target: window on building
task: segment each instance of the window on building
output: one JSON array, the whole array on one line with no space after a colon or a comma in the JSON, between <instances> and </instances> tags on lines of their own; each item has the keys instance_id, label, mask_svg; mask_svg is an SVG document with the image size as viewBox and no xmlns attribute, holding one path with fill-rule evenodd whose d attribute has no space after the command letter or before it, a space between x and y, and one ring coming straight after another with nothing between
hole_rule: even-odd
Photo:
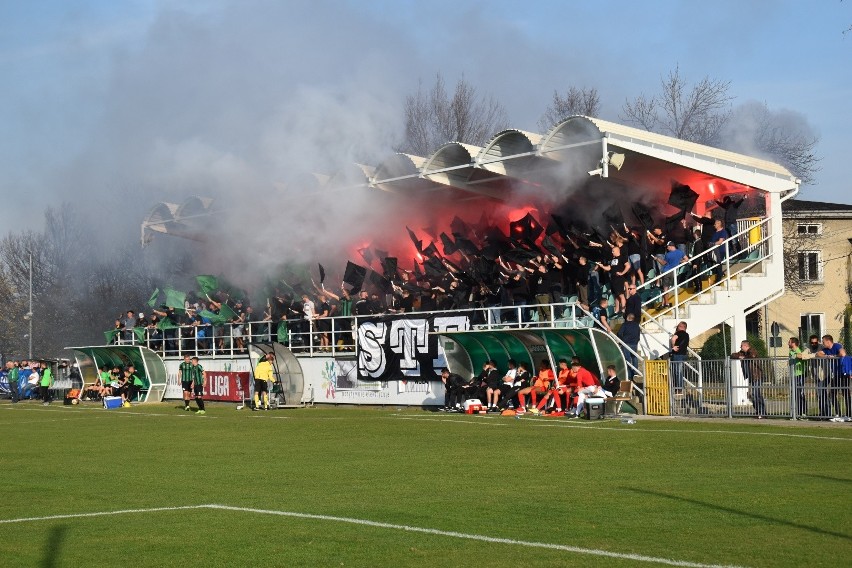
<instances>
[{"instance_id":1,"label":"window on building","mask_svg":"<svg viewBox=\"0 0 852 568\"><path fill-rule=\"evenodd\" d=\"M798 276L800 280L813 281L821 281L821 272L820 251L804 251L798 253Z\"/></svg>"},{"instance_id":2,"label":"window on building","mask_svg":"<svg viewBox=\"0 0 852 568\"><path fill-rule=\"evenodd\" d=\"M803 235L818 235L822 233L822 226L819 224L798 224L797 229L798 234Z\"/></svg>"},{"instance_id":3,"label":"window on building","mask_svg":"<svg viewBox=\"0 0 852 568\"><path fill-rule=\"evenodd\" d=\"M812 335L822 337L824 330L823 322L824 320L824 314L818 313L807 313L801 315L800 324L800 335L802 339L806 339Z\"/></svg>"}]
</instances>

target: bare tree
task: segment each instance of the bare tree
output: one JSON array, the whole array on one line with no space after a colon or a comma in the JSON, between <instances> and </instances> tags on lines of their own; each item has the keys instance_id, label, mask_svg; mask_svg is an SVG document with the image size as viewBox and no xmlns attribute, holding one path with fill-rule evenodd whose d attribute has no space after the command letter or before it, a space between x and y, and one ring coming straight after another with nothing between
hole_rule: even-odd
<instances>
[{"instance_id":1,"label":"bare tree","mask_svg":"<svg viewBox=\"0 0 852 568\"><path fill-rule=\"evenodd\" d=\"M26 296L17 291L13 286L7 270L0 265L0 303L3 307L0 311L0 354L9 356L24 353L22 349L26 342L15 322L21 319L26 312Z\"/></svg>"},{"instance_id":2,"label":"bare tree","mask_svg":"<svg viewBox=\"0 0 852 568\"><path fill-rule=\"evenodd\" d=\"M623 106L621 118L644 129L703 144L712 144L717 141L720 130L730 116L730 104L733 98L728 93L731 82L705 77L693 85L688 85L677 67L666 76L662 77L660 83L660 93L649 97L643 94L631 100L626 100Z\"/></svg>"},{"instance_id":3,"label":"bare tree","mask_svg":"<svg viewBox=\"0 0 852 568\"><path fill-rule=\"evenodd\" d=\"M448 95L442 75L438 73L435 84L427 93L421 83L416 93L405 98L405 138L398 151L424 156L430 153L443 143L454 141L480 145L487 141L490 136L507 126L508 120L504 107L493 97L480 95L474 86L463 77L457 82L452 97Z\"/></svg>"},{"instance_id":4,"label":"bare tree","mask_svg":"<svg viewBox=\"0 0 852 568\"><path fill-rule=\"evenodd\" d=\"M758 126L755 139L755 143L761 152L770 156L786 167L806 184L813 182L816 172L820 170L819 163L821 159L813 152L820 138L813 134L805 124L792 124L787 118L790 113L772 113L765 103L754 109Z\"/></svg>"},{"instance_id":5,"label":"bare tree","mask_svg":"<svg viewBox=\"0 0 852 568\"><path fill-rule=\"evenodd\" d=\"M558 91L554 91L552 101L538 121L539 131L544 132L564 118L573 115L598 116L600 109L600 98L597 89L584 87L581 89L571 86L563 97Z\"/></svg>"},{"instance_id":6,"label":"bare tree","mask_svg":"<svg viewBox=\"0 0 852 568\"><path fill-rule=\"evenodd\" d=\"M820 159L814 152L819 139L812 131L804 117L791 111L771 111L765 103L747 102L734 108L729 105L733 98L729 94L730 82L707 77L692 85L687 84L677 68L661 79L661 93L650 96L644 94L624 102L621 119L644 129L703 144L712 145L751 155L762 155L785 166L804 183L812 183L819 168Z\"/></svg>"}]
</instances>

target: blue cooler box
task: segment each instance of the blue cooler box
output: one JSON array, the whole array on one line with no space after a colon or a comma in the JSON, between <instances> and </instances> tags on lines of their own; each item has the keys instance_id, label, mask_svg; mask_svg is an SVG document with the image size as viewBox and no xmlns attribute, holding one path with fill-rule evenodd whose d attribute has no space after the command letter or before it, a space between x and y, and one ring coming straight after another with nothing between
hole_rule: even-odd
<instances>
[{"instance_id":1,"label":"blue cooler box","mask_svg":"<svg viewBox=\"0 0 852 568\"><path fill-rule=\"evenodd\" d=\"M105 409L111 409L120 408L122 405L122 398L119 396L108 396L103 398L103 405Z\"/></svg>"}]
</instances>

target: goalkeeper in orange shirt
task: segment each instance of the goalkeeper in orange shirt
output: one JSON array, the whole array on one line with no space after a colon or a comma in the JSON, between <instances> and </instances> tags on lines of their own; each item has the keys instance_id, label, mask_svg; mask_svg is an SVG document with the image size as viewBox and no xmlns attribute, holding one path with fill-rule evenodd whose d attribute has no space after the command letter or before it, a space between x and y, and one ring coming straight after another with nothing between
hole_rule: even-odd
<instances>
[{"instance_id":1,"label":"goalkeeper in orange shirt","mask_svg":"<svg viewBox=\"0 0 852 568\"><path fill-rule=\"evenodd\" d=\"M518 413L522 415L525 411L525 398L527 394L531 394L532 398L532 408L529 410L536 415L538 413L537 404L537 396L544 395L549 391L550 386L554 379L554 374L550 363L547 359L543 359L540 364L538 374L532 386L525 388L518 392L519 406Z\"/></svg>"},{"instance_id":2,"label":"goalkeeper in orange shirt","mask_svg":"<svg viewBox=\"0 0 852 568\"><path fill-rule=\"evenodd\" d=\"M563 413L562 396L565 395L566 404L565 408L569 407L572 394L574 381L566 359L560 359L558 362L558 373L555 381L551 384L550 388L537 406L537 411L543 411L547 406L548 402L551 398L555 399L555 413Z\"/></svg>"}]
</instances>

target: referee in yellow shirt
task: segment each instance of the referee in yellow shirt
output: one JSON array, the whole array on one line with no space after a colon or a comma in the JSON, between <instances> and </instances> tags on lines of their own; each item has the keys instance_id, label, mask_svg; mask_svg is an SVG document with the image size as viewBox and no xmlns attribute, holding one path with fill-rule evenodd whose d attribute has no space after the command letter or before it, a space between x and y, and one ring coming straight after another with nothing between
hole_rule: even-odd
<instances>
[{"instance_id":1,"label":"referee in yellow shirt","mask_svg":"<svg viewBox=\"0 0 852 568\"><path fill-rule=\"evenodd\" d=\"M275 380L272 362L275 356L271 352L265 354L264 358L259 361L256 366L254 372L254 403L253 410L258 411L261 407L261 392L263 401L263 408L269 411L269 392L270 386Z\"/></svg>"}]
</instances>

